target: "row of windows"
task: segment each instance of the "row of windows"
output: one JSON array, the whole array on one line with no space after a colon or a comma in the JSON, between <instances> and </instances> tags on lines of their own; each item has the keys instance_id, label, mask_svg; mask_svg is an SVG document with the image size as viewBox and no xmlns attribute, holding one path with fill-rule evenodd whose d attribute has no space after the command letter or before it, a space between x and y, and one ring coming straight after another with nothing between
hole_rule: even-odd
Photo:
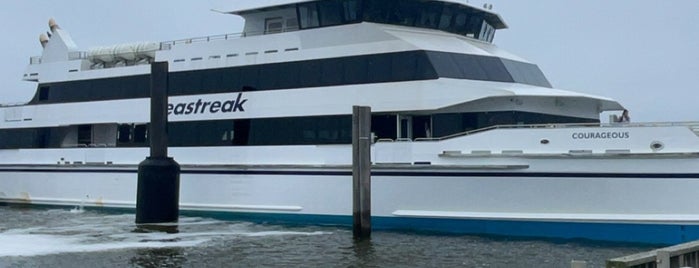
<instances>
[{"instance_id":1,"label":"row of windows","mask_svg":"<svg viewBox=\"0 0 699 268\"><path fill-rule=\"evenodd\" d=\"M505 82L515 82L547 87L551 86L536 65L492 57L430 51L409 51L402 52L345 57L247 66L171 73L169 77L169 95L174 96L264 90L286 89L361 84L438 79L440 77ZM150 84L149 75L45 84L41 84L32 104L77 102L139 98L148 98Z\"/></svg>"},{"instance_id":2,"label":"row of windows","mask_svg":"<svg viewBox=\"0 0 699 268\"><path fill-rule=\"evenodd\" d=\"M284 118L256 119L179 122L172 122L168 124L168 145L174 147L215 146L234 146L301 145L328 144L351 144L351 115L339 116ZM78 132L71 132L78 137L66 137L72 127L37 128L33 129L8 129L0 130L0 149L49 148L61 148L93 145L92 136L93 129L91 125L78 126ZM108 142L101 146L134 147L148 147L148 125L121 124L116 128L115 141Z\"/></svg>"},{"instance_id":3,"label":"row of windows","mask_svg":"<svg viewBox=\"0 0 699 268\"><path fill-rule=\"evenodd\" d=\"M499 125L540 124L561 124L594 123L599 123L599 120L592 119L571 117L543 114L527 112L509 111L504 111L500 112L464 113L439 114L432 116L434 129L432 134L436 137L442 137L469 131L481 129Z\"/></svg>"},{"instance_id":4,"label":"row of windows","mask_svg":"<svg viewBox=\"0 0 699 268\"><path fill-rule=\"evenodd\" d=\"M220 146L249 146L351 144L351 115L335 116L229 120L207 121L173 122L168 124L169 146L176 147ZM398 123L398 115L372 115L372 132L380 139L396 139L399 125L401 137L421 138L426 137L441 137L472 130L498 125L568 123L600 123L597 120L523 112L502 112L437 114L430 116L412 116L412 129L407 129L408 124ZM55 128L25 129L10 129L0 130L0 149L43 148L53 148L72 147L78 145L65 143L76 139L67 136L71 127L57 127ZM118 147L148 147L148 125L122 124L117 127L116 142L105 141ZM92 125L78 126L77 140L84 145L92 144L91 135Z\"/></svg>"},{"instance_id":5,"label":"row of windows","mask_svg":"<svg viewBox=\"0 0 699 268\"><path fill-rule=\"evenodd\" d=\"M299 20L299 24L302 29L338 25L350 23L359 22L360 17L359 15L361 11L360 6L361 0L331 0L329 1L320 1L298 4L297 9Z\"/></svg>"},{"instance_id":6,"label":"row of windows","mask_svg":"<svg viewBox=\"0 0 699 268\"><path fill-rule=\"evenodd\" d=\"M354 23L363 21L423 28L437 29L492 42L496 29L488 23L484 12L469 7L433 1L395 0L390 1L382 0L325 0L299 4L297 6L300 28L305 29Z\"/></svg>"}]
</instances>

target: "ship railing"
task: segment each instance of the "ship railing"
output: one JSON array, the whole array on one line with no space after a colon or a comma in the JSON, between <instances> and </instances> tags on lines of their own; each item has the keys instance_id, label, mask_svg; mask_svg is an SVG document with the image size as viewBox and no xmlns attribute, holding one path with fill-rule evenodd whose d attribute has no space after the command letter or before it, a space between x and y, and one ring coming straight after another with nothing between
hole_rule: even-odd
<instances>
[{"instance_id":1,"label":"ship railing","mask_svg":"<svg viewBox=\"0 0 699 268\"><path fill-rule=\"evenodd\" d=\"M80 60L87 59L88 57L88 53L84 51L75 51L73 52L69 52L68 55L68 60ZM42 63L42 57L40 56L32 56L34 57L30 57L30 65L37 65Z\"/></svg>"},{"instance_id":2,"label":"ship railing","mask_svg":"<svg viewBox=\"0 0 699 268\"><path fill-rule=\"evenodd\" d=\"M40 56L34 56L30 58L30 65L34 65L41 64L42 62L42 57Z\"/></svg>"},{"instance_id":3,"label":"ship railing","mask_svg":"<svg viewBox=\"0 0 699 268\"><path fill-rule=\"evenodd\" d=\"M482 132L499 129L518 129L557 128L581 128L586 127L593 128L591 127L600 128L617 128L622 127L637 128L660 127L686 127L693 131L699 136L699 121L695 122L663 122L641 123L583 123L561 124L535 124L525 125L521 124L511 125L498 125L454 134L430 140L435 141L450 139L463 136L466 136Z\"/></svg>"},{"instance_id":4,"label":"ship railing","mask_svg":"<svg viewBox=\"0 0 699 268\"><path fill-rule=\"evenodd\" d=\"M252 31L236 33L216 35L207 36L182 39L171 41L161 42L161 47L164 49L169 49L173 46L177 45L181 45L197 43L208 42L222 40L226 40L239 39L247 37L264 35L268 34L288 32L298 31L300 29L297 27L287 27L277 31Z\"/></svg>"},{"instance_id":5,"label":"ship railing","mask_svg":"<svg viewBox=\"0 0 699 268\"><path fill-rule=\"evenodd\" d=\"M160 43L160 47L155 51L170 50L173 46L215 41L220 40L227 40L238 39L247 37L278 33L298 31L299 27L287 27L277 31L251 31L238 33L215 35L191 38L162 42ZM69 60L79 60L88 59L88 52L84 51L77 51L73 52L69 52L68 56ZM34 56L30 58L30 65L37 65L42 63L42 56Z\"/></svg>"},{"instance_id":6,"label":"ship railing","mask_svg":"<svg viewBox=\"0 0 699 268\"><path fill-rule=\"evenodd\" d=\"M68 56L69 60L78 60L87 59L88 57L88 53L84 51L76 51L74 52L69 52Z\"/></svg>"},{"instance_id":7,"label":"ship railing","mask_svg":"<svg viewBox=\"0 0 699 268\"><path fill-rule=\"evenodd\" d=\"M560 128L612 128L627 127L631 128L666 127L686 127L693 131L699 137L699 121L696 122L666 122L644 123L585 123L563 124L530 124L526 125L522 124L508 125L499 125L462 132L441 137L428 137L416 138L412 140L403 138L395 140L382 138L376 141L377 143L388 142L404 142L408 141L421 142L433 142L446 140L493 130L506 129L539 129L543 128L547 129Z\"/></svg>"}]
</instances>

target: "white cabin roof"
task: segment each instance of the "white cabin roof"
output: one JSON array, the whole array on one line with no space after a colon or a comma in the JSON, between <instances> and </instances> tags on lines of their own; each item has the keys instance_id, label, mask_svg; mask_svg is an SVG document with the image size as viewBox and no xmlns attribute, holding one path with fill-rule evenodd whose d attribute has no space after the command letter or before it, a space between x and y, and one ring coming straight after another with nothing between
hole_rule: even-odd
<instances>
[{"instance_id":1,"label":"white cabin roof","mask_svg":"<svg viewBox=\"0 0 699 268\"><path fill-rule=\"evenodd\" d=\"M316 0L257 0L253 1L236 1L234 10L226 11L226 13L238 14L243 13L247 11L262 9L269 7L280 6L291 4L301 3L314 1Z\"/></svg>"},{"instance_id":2,"label":"white cabin roof","mask_svg":"<svg viewBox=\"0 0 699 268\"><path fill-rule=\"evenodd\" d=\"M280 6L291 4L302 3L307 2L318 1L316 0L258 0L254 1L238 1L235 5L235 9L226 12L236 14L248 11L267 8L269 7ZM439 0L442 2L454 3L456 4L465 5L480 9L484 11L492 12L493 11L483 9L470 4L467 0Z\"/></svg>"}]
</instances>

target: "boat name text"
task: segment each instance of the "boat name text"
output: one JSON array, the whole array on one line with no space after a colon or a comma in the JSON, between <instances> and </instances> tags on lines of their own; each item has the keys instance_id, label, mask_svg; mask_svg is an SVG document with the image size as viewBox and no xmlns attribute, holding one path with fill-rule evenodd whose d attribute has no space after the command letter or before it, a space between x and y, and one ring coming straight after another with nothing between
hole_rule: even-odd
<instances>
[{"instance_id":1,"label":"boat name text","mask_svg":"<svg viewBox=\"0 0 699 268\"><path fill-rule=\"evenodd\" d=\"M574 133L572 134L572 138L577 140L588 139L628 139L631 137L630 136L629 132L587 132L585 133L581 132L577 132L579 133Z\"/></svg>"},{"instance_id":2,"label":"boat name text","mask_svg":"<svg viewBox=\"0 0 699 268\"><path fill-rule=\"evenodd\" d=\"M245 112L244 105L249 99L242 99L242 93L238 93L236 100L220 101L204 101L201 99L195 102L183 103L168 103L168 115L180 115L201 114L210 113L210 114L225 113Z\"/></svg>"}]
</instances>

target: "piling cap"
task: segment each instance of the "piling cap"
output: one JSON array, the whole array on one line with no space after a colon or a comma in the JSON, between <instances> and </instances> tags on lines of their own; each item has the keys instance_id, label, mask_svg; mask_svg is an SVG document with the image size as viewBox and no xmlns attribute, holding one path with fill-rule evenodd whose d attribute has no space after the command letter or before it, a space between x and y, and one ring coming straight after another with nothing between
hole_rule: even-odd
<instances>
[{"instance_id":1,"label":"piling cap","mask_svg":"<svg viewBox=\"0 0 699 268\"><path fill-rule=\"evenodd\" d=\"M60 28L56 22L53 18L50 18L49 21L49 26L51 30L52 31L56 29L60 29Z\"/></svg>"}]
</instances>

